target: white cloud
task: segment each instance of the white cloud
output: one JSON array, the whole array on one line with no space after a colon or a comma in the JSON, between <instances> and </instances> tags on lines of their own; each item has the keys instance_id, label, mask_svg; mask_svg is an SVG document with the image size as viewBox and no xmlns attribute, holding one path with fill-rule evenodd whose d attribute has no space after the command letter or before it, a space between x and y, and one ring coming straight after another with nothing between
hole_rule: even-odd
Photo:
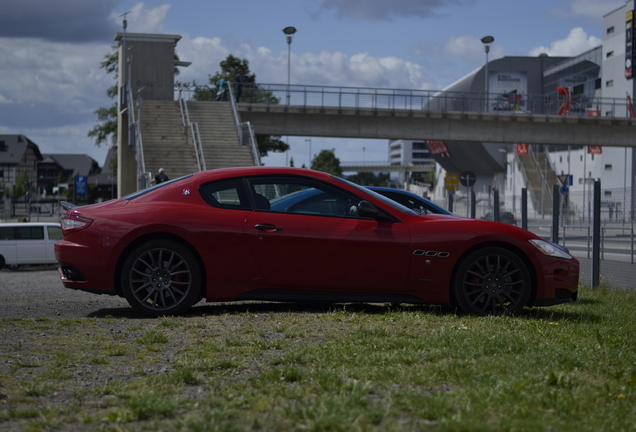
<instances>
[{"instance_id":1,"label":"white cloud","mask_svg":"<svg viewBox=\"0 0 636 432\"><path fill-rule=\"evenodd\" d=\"M528 56L536 56L544 53L550 56L575 56L598 46L602 44L602 40L593 36L588 37L586 33L582 28L578 27L571 30L567 38L552 42L549 47L542 46L531 49Z\"/></svg>"},{"instance_id":2,"label":"white cloud","mask_svg":"<svg viewBox=\"0 0 636 432\"><path fill-rule=\"evenodd\" d=\"M484 63L485 59L485 50L484 45L479 38L472 36L462 36L458 37L452 37L445 42L443 48L443 53L448 54L452 56L463 60L472 65L479 65ZM501 46L494 43L490 45L489 60L503 57L504 53L504 48Z\"/></svg>"},{"instance_id":3,"label":"white cloud","mask_svg":"<svg viewBox=\"0 0 636 432\"><path fill-rule=\"evenodd\" d=\"M424 73L420 65L395 57L375 57L367 53L360 53L350 56L340 52L323 51L319 53L291 53L291 84L300 83L312 85L406 88L431 88L432 79ZM285 50L275 54L268 48L250 46L246 44L240 44L230 51L219 37L211 39L200 37L193 39L185 37L177 44L177 52L182 60L193 62L191 66L182 70L182 74L177 78L181 81L195 81L199 84L207 84L207 77L219 71L219 63L230 54L248 60L250 71L257 74L257 83L285 83L287 79L288 58Z\"/></svg>"}]
</instances>

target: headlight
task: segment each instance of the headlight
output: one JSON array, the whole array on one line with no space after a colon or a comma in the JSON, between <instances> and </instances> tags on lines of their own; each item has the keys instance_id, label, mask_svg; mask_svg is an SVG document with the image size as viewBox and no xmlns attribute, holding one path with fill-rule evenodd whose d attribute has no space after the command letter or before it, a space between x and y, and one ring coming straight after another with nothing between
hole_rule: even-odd
<instances>
[{"instance_id":1,"label":"headlight","mask_svg":"<svg viewBox=\"0 0 636 432\"><path fill-rule=\"evenodd\" d=\"M551 243L547 242L543 240L536 239L532 239L528 241L545 255L567 259L571 259L573 257L562 249Z\"/></svg>"}]
</instances>

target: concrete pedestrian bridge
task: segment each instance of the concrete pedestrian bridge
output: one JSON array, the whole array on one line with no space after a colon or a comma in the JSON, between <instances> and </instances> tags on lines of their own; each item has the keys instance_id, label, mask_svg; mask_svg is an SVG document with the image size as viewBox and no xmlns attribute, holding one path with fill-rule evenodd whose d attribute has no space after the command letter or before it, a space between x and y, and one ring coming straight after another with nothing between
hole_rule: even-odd
<instances>
[{"instance_id":1,"label":"concrete pedestrian bridge","mask_svg":"<svg viewBox=\"0 0 636 432\"><path fill-rule=\"evenodd\" d=\"M524 95L524 112L515 111L513 105L500 105L497 111L486 111L486 107L498 106L494 101L501 95L485 95L481 93L459 93L436 91L380 89L260 84L258 93L246 88L237 108L242 121L250 121L256 134L327 137L453 141L465 143L518 143L567 146L574 145L636 147L636 131L634 119L629 117L630 108L627 100L605 98L580 100L547 99L544 95ZM564 102L570 105L570 115L555 115ZM599 116L590 116L590 113L603 113ZM263 97L263 91L269 96Z\"/></svg>"}]
</instances>

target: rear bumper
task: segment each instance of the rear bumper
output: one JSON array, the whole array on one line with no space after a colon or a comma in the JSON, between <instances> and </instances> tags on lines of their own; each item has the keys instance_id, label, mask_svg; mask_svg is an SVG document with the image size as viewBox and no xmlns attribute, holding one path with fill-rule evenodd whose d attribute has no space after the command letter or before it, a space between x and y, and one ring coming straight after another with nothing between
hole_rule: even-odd
<instances>
[{"instance_id":1,"label":"rear bumper","mask_svg":"<svg viewBox=\"0 0 636 432\"><path fill-rule=\"evenodd\" d=\"M65 287L75 289L92 292L102 292L106 294L115 294L114 283L114 271L108 269L107 258L107 253L97 257L94 249L89 250L87 247L63 240L55 243L55 252L56 258L60 265L58 273L62 282Z\"/></svg>"}]
</instances>

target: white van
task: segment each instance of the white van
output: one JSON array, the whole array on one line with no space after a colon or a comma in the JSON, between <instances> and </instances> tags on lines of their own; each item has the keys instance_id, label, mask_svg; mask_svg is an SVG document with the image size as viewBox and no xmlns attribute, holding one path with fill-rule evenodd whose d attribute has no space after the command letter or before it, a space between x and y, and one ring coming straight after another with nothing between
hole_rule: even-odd
<instances>
[{"instance_id":1,"label":"white van","mask_svg":"<svg viewBox=\"0 0 636 432\"><path fill-rule=\"evenodd\" d=\"M11 269L15 269L22 265L49 264L57 264L54 252L54 243L58 240L62 240L62 231L59 223L33 222L31 223L0 223L0 269L7 267Z\"/></svg>"}]
</instances>

